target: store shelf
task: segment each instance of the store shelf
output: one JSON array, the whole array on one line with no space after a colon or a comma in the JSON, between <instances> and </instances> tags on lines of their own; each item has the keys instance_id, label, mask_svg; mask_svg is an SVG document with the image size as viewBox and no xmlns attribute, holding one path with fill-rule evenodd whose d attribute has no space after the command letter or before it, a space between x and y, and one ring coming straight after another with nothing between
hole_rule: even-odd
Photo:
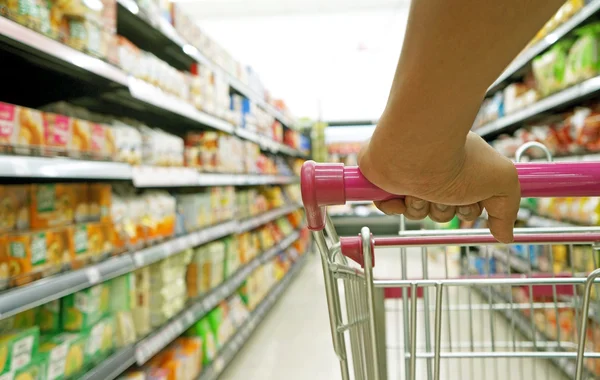
<instances>
[{"instance_id":1,"label":"store shelf","mask_svg":"<svg viewBox=\"0 0 600 380\"><path fill-rule=\"evenodd\" d=\"M135 345L131 345L121 349L106 359L101 363L83 375L79 380L111 380L116 378L130 367L135 364Z\"/></svg>"},{"instance_id":2,"label":"store shelf","mask_svg":"<svg viewBox=\"0 0 600 380\"><path fill-rule=\"evenodd\" d=\"M553 219L535 215L531 215L527 221L527 226L532 227L538 227L542 228L553 227L576 227L577 225L575 224L563 222Z\"/></svg>"},{"instance_id":3,"label":"store shelf","mask_svg":"<svg viewBox=\"0 0 600 380\"><path fill-rule=\"evenodd\" d=\"M223 371L245 344L256 328L264 319L267 314L281 297L283 293L289 286L291 282L299 272L306 261L306 255L300 257L299 261L291 268L289 272L280 282L275 285L271 291L259 305L251 314L247 321L244 323L221 349L212 363L203 370L196 380L216 380L221 376Z\"/></svg>"},{"instance_id":4,"label":"store shelf","mask_svg":"<svg viewBox=\"0 0 600 380\"><path fill-rule=\"evenodd\" d=\"M132 179L135 186L139 188L150 187L171 187L194 186L224 186L228 185L239 186L268 185L297 183L300 178L296 176L280 175L246 174L232 174L202 173L195 169L182 167L160 167L142 166L133 168L132 173Z\"/></svg>"},{"instance_id":5,"label":"store shelf","mask_svg":"<svg viewBox=\"0 0 600 380\"><path fill-rule=\"evenodd\" d=\"M201 52L186 41L179 35L173 26L163 19L154 21L142 14L141 10L133 0L117 0L120 5L119 12L127 12L126 17L138 19L131 27L136 29L134 33L145 35L151 35L155 37L152 39L158 42L153 46L149 46L154 54L161 53L170 57L170 61L175 62L183 69L187 60L195 61L208 67L212 70L222 73L233 90L247 97L286 126L290 127L294 126L295 122L289 119L273 106L269 104L258 94L248 86L212 61ZM159 40L156 36L158 32L163 37Z\"/></svg>"},{"instance_id":6,"label":"store shelf","mask_svg":"<svg viewBox=\"0 0 600 380\"><path fill-rule=\"evenodd\" d=\"M265 262L265 257L272 257L286 249L297 239L299 235L298 230L291 234L295 239L289 237L246 264L222 284L217 287L204 296L199 300L193 303L185 310L149 337L142 340L136 345L135 354L136 361L138 365L142 365L164 348L191 326L218 305L219 302L231 294L240 287L246 278L256 269Z\"/></svg>"},{"instance_id":7,"label":"store shelf","mask_svg":"<svg viewBox=\"0 0 600 380\"><path fill-rule=\"evenodd\" d=\"M491 256L509 266L514 271L521 273L528 273L538 271L537 267L531 267L531 263L527 260L521 257L511 253L504 251L492 248L491 251ZM479 256L485 258L486 258L484 253L480 252Z\"/></svg>"},{"instance_id":8,"label":"store shelf","mask_svg":"<svg viewBox=\"0 0 600 380\"><path fill-rule=\"evenodd\" d=\"M83 180L87 179L120 180L130 180L132 177L132 168L127 164L114 162L94 161L79 160L64 158L54 158L0 155L0 177L20 178L59 179L79 179Z\"/></svg>"},{"instance_id":9,"label":"store shelf","mask_svg":"<svg viewBox=\"0 0 600 380\"><path fill-rule=\"evenodd\" d=\"M6 291L0 294L0 320L17 314L22 311L30 309L60 298L67 295L119 276L132 271L135 269L134 263L131 256L127 255L111 258L103 262L82 269L64 273L39 280L27 285Z\"/></svg>"},{"instance_id":10,"label":"store shelf","mask_svg":"<svg viewBox=\"0 0 600 380\"><path fill-rule=\"evenodd\" d=\"M228 235L253 229L296 210L300 206L296 204L276 209L250 219L240 222L233 220L200 230L150 247L109 259L103 262L79 270L67 272L39 280L27 285L8 290L0 294L0 320L17 314L22 311L30 309L59 298L132 271L141 267L146 266L189 248L198 246Z\"/></svg>"},{"instance_id":11,"label":"store shelf","mask_svg":"<svg viewBox=\"0 0 600 380\"><path fill-rule=\"evenodd\" d=\"M27 54L57 63L65 69L71 72L74 76L82 72L94 74L94 75L123 86L127 86L127 75L114 66L99 59L90 56L74 49L3 17L0 17L0 39L20 49L25 50Z\"/></svg>"},{"instance_id":12,"label":"store shelf","mask_svg":"<svg viewBox=\"0 0 600 380\"><path fill-rule=\"evenodd\" d=\"M298 203L293 203L293 204L275 209L264 213L258 216L254 217L241 221L240 221L237 232L239 233L251 230L285 215L286 215L296 210L303 205Z\"/></svg>"},{"instance_id":13,"label":"store shelf","mask_svg":"<svg viewBox=\"0 0 600 380\"><path fill-rule=\"evenodd\" d=\"M550 340L546 335L536 329L528 318L518 310L502 309L496 309L509 321L514 321L517 329L530 341L544 341ZM564 357L562 358L555 358L549 359L569 378L574 379L576 370L575 366L576 364L574 359ZM477 286L472 287L479 292L486 299L491 298L493 303L510 303L510 299L493 289L489 289ZM596 378L587 371L584 374L584 379L591 379ZM548 352L556 352L557 347L547 347ZM544 347L538 347L538 351L543 351Z\"/></svg>"},{"instance_id":14,"label":"store shelf","mask_svg":"<svg viewBox=\"0 0 600 380\"><path fill-rule=\"evenodd\" d=\"M530 47L516 58L490 87L487 94L490 94L502 88L506 81L525 67L538 55L550 47L557 41L582 24L600 10L600 0L593 0L570 19L558 27L543 39Z\"/></svg>"},{"instance_id":15,"label":"store shelf","mask_svg":"<svg viewBox=\"0 0 600 380\"><path fill-rule=\"evenodd\" d=\"M157 167L147 166L133 167L125 163L114 162L82 160L58 157L54 158L8 155L0 155L0 177L15 178L102 180L131 180L137 188L154 187L214 186L224 186L228 185L239 186L270 185L279 185L295 183L299 182L299 177L287 175L246 174L232 174L202 173L195 169L183 167Z\"/></svg>"},{"instance_id":16,"label":"store shelf","mask_svg":"<svg viewBox=\"0 0 600 380\"><path fill-rule=\"evenodd\" d=\"M481 127L474 130L474 132L487 139L492 138L504 132L508 132L510 128L559 107L568 105L594 94L600 90L600 76L597 76L542 99L535 103L516 112L486 124Z\"/></svg>"}]
</instances>

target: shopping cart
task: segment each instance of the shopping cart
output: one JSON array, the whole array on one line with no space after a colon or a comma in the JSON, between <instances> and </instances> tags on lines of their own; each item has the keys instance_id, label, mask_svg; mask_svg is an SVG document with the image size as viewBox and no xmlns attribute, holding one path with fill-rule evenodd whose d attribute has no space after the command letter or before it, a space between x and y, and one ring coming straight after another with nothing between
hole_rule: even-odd
<instances>
[{"instance_id":1,"label":"shopping cart","mask_svg":"<svg viewBox=\"0 0 600 380\"><path fill-rule=\"evenodd\" d=\"M302 168L302 194L308 222L321 255L334 349L339 361L343 380L424 379L547 379L559 372L548 362L554 363L576 380L594 378L600 358L600 331L595 328L600 319L599 282L595 281L600 275L597 259L600 248L600 228L591 227L541 228L515 229L515 245L499 245L486 229L419 231L401 231L397 237L374 238L367 227L363 227L358 236L339 238L326 212L326 206L343 204L347 201L379 201L396 197L378 188L365 179L357 167L345 167L341 164L318 164L309 160ZM523 197L583 197L600 195L600 163L582 162L578 163L516 163ZM375 248L396 247L400 280L374 279ZM511 249L549 258L550 268L542 269L542 263L533 265L530 260L520 260L526 266L516 273L511 261L519 258ZM468 273L460 263L448 257L459 246L463 256L483 259L478 274ZM591 269L579 269L574 265L576 254L592 258ZM554 254L568 258L568 265L556 271Z\"/></svg>"}]
</instances>

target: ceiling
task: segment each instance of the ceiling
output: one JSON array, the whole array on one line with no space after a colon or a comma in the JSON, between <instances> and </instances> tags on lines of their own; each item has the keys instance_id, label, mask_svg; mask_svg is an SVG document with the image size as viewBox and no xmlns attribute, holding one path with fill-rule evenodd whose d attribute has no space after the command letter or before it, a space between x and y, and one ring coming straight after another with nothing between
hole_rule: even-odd
<instances>
[{"instance_id":1,"label":"ceiling","mask_svg":"<svg viewBox=\"0 0 600 380\"><path fill-rule=\"evenodd\" d=\"M408 6L410 0L172 0L179 3L185 3L185 8L195 19L219 19L287 15L303 15L360 11L391 9L397 10Z\"/></svg>"}]
</instances>

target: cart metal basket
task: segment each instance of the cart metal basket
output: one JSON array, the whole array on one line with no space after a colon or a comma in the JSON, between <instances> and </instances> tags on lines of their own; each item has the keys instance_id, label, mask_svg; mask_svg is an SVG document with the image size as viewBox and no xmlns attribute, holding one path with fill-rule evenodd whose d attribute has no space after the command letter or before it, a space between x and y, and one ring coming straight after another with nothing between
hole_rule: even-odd
<instances>
[{"instance_id":1,"label":"cart metal basket","mask_svg":"<svg viewBox=\"0 0 600 380\"><path fill-rule=\"evenodd\" d=\"M319 164L308 160L302 168L302 194L308 221L321 255L334 349L339 361L343 380L424 379L548 379L556 370L546 363L552 362L576 380L599 378L600 360L600 306L598 253L600 249L600 227L537 228L516 229L514 245L501 245L484 229L442 231L401 231L398 237L373 238L368 227L363 227L358 236L339 238L325 210L326 206L343 204L347 201L378 201L396 197L369 183L357 167L345 167L340 164ZM578 163L556 163L516 164L523 197L600 196L600 163L582 162ZM374 279L375 248L398 248L392 254L398 262L395 274L398 279ZM521 269L515 271L516 249L545 257L553 264L555 255L566 255L570 264L566 270L542 269L528 260L521 260ZM457 260L448 259L452 250L461 252L463 258L481 258L478 273L471 273ZM590 270L578 268L573 264L577 255L592 261Z\"/></svg>"}]
</instances>

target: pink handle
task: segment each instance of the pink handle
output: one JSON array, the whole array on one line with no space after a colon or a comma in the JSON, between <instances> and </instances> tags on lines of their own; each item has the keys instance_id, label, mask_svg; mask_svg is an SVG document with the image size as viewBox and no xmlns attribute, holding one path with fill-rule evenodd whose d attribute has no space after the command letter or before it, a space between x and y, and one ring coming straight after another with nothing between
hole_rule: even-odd
<instances>
[{"instance_id":1,"label":"pink handle","mask_svg":"<svg viewBox=\"0 0 600 380\"><path fill-rule=\"evenodd\" d=\"M391 194L377 187L371 183L363 176L358 167L346 167L342 164L332 164L326 163L318 164L313 161L306 161L302 168L301 178L302 196L307 215L309 230L322 230L325 225L325 206L344 204L348 201L379 201L400 197L398 195ZM523 197L565 197L600 196L600 162L580 162L576 163L515 163L517 169Z\"/></svg>"}]
</instances>

